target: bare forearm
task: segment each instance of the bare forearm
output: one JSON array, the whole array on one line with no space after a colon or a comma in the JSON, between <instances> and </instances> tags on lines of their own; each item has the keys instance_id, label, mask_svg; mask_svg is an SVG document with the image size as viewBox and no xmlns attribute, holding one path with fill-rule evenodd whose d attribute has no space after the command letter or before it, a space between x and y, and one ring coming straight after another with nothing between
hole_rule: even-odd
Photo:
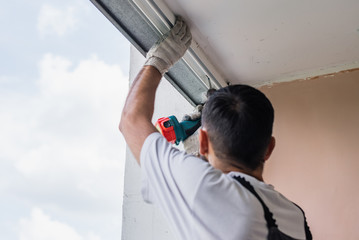
<instances>
[{"instance_id":1,"label":"bare forearm","mask_svg":"<svg viewBox=\"0 0 359 240\"><path fill-rule=\"evenodd\" d=\"M161 75L158 70L151 66L144 66L138 74L135 79L131 87L128 95L126 101L123 111L123 114L134 114L138 117L143 117L150 121L151 121L153 113L155 96L156 90L158 86L161 79Z\"/></svg>"},{"instance_id":2,"label":"bare forearm","mask_svg":"<svg viewBox=\"0 0 359 240\"><path fill-rule=\"evenodd\" d=\"M135 157L139 163L139 160L141 148L147 136L156 130L151 121L154 109L154 103L156 91L162 76L157 69L151 66L144 66L135 79L130 89L122 114L120 125L120 129L124 136L126 141Z\"/></svg>"},{"instance_id":3,"label":"bare forearm","mask_svg":"<svg viewBox=\"0 0 359 240\"><path fill-rule=\"evenodd\" d=\"M156 90L163 74L176 62L184 55L191 43L192 36L187 26L182 18L177 18L175 25L164 38L160 41L154 44L147 54L147 59L145 65L139 73L133 83L130 89L123 111L120 124L120 130L123 134L127 143L139 164L140 164L140 152L145 139L152 133L156 131L156 129L151 122L154 109L154 103Z\"/></svg>"}]
</instances>

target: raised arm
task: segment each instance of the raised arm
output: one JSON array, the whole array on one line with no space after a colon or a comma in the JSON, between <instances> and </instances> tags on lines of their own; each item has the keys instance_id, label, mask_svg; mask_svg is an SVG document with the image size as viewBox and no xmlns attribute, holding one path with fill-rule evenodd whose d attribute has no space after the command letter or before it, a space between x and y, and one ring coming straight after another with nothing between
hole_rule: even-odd
<instances>
[{"instance_id":1,"label":"raised arm","mask_svg":"<svg viewBox=\"0 0 359 240\"><path fill-rule=\"evenodd\" d=\"M123 111L119 128L123 135L131 151L139 164L140 164L140 152L145 139L156 130L151 121L154 109L154 103L156 90L163 75L170 67L182 57L190 45L191 41L191 33L184 21L180 18L178 18L174 27L161 39L151 48L147 55L147 61L135 79L129 91Z\"/></svg>"}]
</instances>

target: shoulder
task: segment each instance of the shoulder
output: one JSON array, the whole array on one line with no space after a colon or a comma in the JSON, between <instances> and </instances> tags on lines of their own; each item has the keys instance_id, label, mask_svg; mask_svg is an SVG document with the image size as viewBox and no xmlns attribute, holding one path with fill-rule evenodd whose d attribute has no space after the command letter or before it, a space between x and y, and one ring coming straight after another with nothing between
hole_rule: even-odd
<instances>
[{"instance_id":1,"label":"shoulder","mask_svg":"<svg viewBox=\"0 0 359 240\"><path fill-rule=\"evenodd\" d=\"M163 194L168 192L168 197L176 197L180 196L190 202L192 202L193 197L199 184L200 186L204 175L212 168L209 163L192 155L187 154L183 151L181 151L174 147L159 133L153 133L147 137L141 151L141 158L142 178L151 186L150 188L158 194ZM177 192L179 195L171 195Z\"/></svg>"},{"instance_id":2,"label":"shoulder","mask_svg":"<svg viewBox=\"0 0 359 240\"><path fill-rule=\"evenodd\" d=\"M165 140L162 135L158 132L153 132L155 133L152 133L146 138L142 147L140 157L141 157L141 161L142 163L142 159L146 157L147 154L150 154L158 148L163 148L167 146L166 142L162 140Z\"/></svg>"},{"instance_id":3,"label":"shoulder","mask_svg":"<svg viewBox=\"0 0 359 240\"><path fill-rule=\"evenodd\" d=\"M160 133L156 132L149 135L146 139L141 150L141 166L146 166L152 162L153 165L155 163L163 165L164 164L168 166L176 167L180 167L180 165L186 165L187 167L191 167L195 169L200 168L202 173L204 169L211 167L207 162L195 156L184 152L175 147L164 138ZM186 175L186 172L182 173Z\"/></svg>"}]
</instances>

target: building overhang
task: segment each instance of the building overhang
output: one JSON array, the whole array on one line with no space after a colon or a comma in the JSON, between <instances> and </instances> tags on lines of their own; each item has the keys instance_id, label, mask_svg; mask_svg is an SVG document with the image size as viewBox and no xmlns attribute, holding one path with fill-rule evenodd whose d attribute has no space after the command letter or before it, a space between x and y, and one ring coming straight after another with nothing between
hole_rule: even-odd
<instances>
[{"instance_id":1,"label":"building overhang","mask_svg":"<svg viewBox=\"0 0 359 240\"><path fill-rule=\"evenodd\" d=\"M133 0L91 0L96 7L103 13L130 42L140 52L145 56L148 51L155 42L172 27L175 21L175 15L169 10L164 5L160 7L153 1ZM200 48L196 43L192 43L190 48L182 59L174 65L164 77L194 106L203 102L203 96L209 88L219 88L227 85L222 76L208 60L205 56Z\"/></svg>"}]
</instances>

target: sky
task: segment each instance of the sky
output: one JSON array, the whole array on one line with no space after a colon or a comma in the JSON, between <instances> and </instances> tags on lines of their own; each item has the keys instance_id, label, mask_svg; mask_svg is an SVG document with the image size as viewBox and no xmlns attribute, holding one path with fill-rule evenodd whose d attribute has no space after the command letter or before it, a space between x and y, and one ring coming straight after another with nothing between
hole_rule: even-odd
<instances>
[{"instance_id":1,"label":"sky","mask_svg":"<svg viewBox=\"0 0 359 240\"><path fill-rule=\"evenodd\" d=\"M121 111L128 90L129 50L130 44L122 35L98 10L90 1L80 0L24 1L3 1L0 11L0 50L0 213L0 239L9 240L64 240L108 240L121 239L123 175L125 156L125 142L118 129Z\"/></svg>"}]
</instances>

